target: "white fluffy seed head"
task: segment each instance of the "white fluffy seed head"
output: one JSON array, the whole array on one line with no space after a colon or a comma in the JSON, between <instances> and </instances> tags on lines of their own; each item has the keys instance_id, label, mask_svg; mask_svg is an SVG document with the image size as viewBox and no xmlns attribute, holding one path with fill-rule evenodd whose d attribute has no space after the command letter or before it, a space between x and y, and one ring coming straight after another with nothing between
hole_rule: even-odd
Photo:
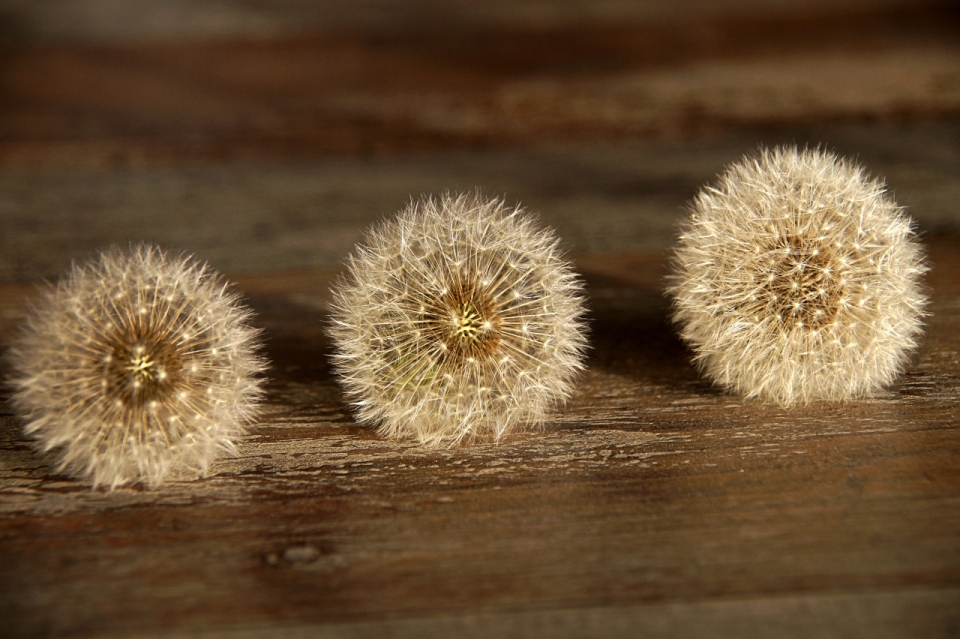
<instances>
[{"instance_id":1,"label":"white fluffy seed head","mask_svg":"<svg viewBox=\"0 0 960 639\"><path fill-rule=\"evenodd\" d=\"M256 412L264 361L256 354L259 332L247 325L250 314L211 269L189 258L170 258L156 247L142 245L125 252L112 248L85 265L76 266L54 287L48 288L34 308L11 354L15 405L26 421L25 431L42 451L58 450L58 469L110 488L139 481L153 488L173 469L203 474L220 451L234 451L234 443Z\"/></svg>"},{"instance_id":2,"label":"white fluffy seed head","mask_svg":"<svg viewBox=\"0 0 960 639\"><path fill-rule=\"evenodd\" d=\"M691 216L682 228L668 289L674 300L674 319L704 373L722 388L785 405L821 400L836 401L864 396L892 382L901 371L921 331L926 297L920 279L927 268L908 216L887 194L882 182L869 178L861 167L824 151L787 148L763 151L727 168L715 187L707 187L694 199Z\"/></svg>"},{"instance_id":3,"label":"white fluffy seed head","mask_svg":"<svg viewBox=\"0 0 960 639\"><path fill-rule=\"evenodd\" d=\"M478 195L449 195L412 202L394 218L373 228L349 259L347 275L336 284L330 333L336 347L334 363L361 423L378 424L382 434L433 445L452 444L477 438L497 440L517 425L542 423L552 407L568 398L586 346L582 285L568 263L561 257L556 237L519 208L509 208L501 201Z\"/></svg>"}]
</instances>

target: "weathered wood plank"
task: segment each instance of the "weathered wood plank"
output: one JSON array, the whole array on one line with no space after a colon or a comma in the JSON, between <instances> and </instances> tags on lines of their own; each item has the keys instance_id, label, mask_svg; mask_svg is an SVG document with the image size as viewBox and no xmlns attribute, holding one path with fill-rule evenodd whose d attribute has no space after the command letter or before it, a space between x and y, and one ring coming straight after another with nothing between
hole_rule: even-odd
<instances>
[{"instance_id":1,"label":"weathered wood plank","mask_svg":"<svg viewBox=\"0 0 960 639\"><path fill-rule=\"evenodd\" d=\"M904 121L909 118L955 116L960 112L960 16L946 4L908 6L873 5L845 10L819 8L772 16L760 14L639 23L620 20L555 26L439 24L383 33L375 31L332 32L284 40L9 46L0 52L0 165L112 165L268 157L307 157L482 147L511 147L558 142L688 137L735 126L841 119Z\"/></svg>"},{"instance_id":2,"label":"weathered wood plank","mask_svg":"<svg viewBox=\"0 0 960 639\"><path fill-rule=\"evenodd\" d=\"M921 590L881 593L778 597L583 609L573 609L407 619L352 623L296 626L285 628L252 627L229 631L212 631L198 636L228 639L253 639L261 637L311 637L347 639L382 638L400 639L425 637L502 638L550 637L560 639L609 639L641 637L713 637L721 639L741 639L745 637L765 637L787 639L808 637L882 639L906 637L948 637L956 635L957 615L943 612L958 609L958 592L949 590Z\"/></svg>"},{"instance_id":3,"label":"weathered wood plank","mask_svg":"<svg viewBox=\"0 0 960 639\"><path fill-rule=\"evenodd\" d=\"M134 5L114 0L51 0L41 3L24 3L17 0L0 0L0 40L7 42L119 42L218 39L277 39L309 34L359 30L376 33L518 27L535 28L580 27L592 24L627 24L646 23L691 24L707 19L803 17L822 14L867 15L881 11L942 7L947 3L919 3L914 0L787 0L774 4L761 0L656 0L639 3L632 0L609 0L587 3L576 0L525 0L507 3L500 0L447 0L441 4L431 0L263 0L254 4L244 0L219 0L211 4L177 0L140 0Z\"/></svg>"},{"instance_id":4,"label":"weathered wood plank","mask_svg":"<svg viewBox=\"0 0 960 639\"><path fill-rule=\"evenodd\" d=\"M864 0L765 3L754 0L476 2L297 0L135 3L94 0L0 2L0 351L9 343L38 278L51 278L104 244L146 240L195 253L235 278L257 312L272 363L265 410L234 458L219 460L206 479L176 478L159 490L96 491L52 471L50 458L33 453L0 389L0 636L406 637L411 636L948 637L960 635L960 271L960 15L949 3ZM868 401L779 409L723 395L699 378L670 326L659 283L682 205L726 164L764 143L825 145L864 162L914 214L932 255L933 313L920 349L900 383ZM437 450L386 440L353 422L330 370L324 324L330 279L366 225L420 194L477 187L522 203L558 230L589 282L593 351L571 404L539 431L517 433L501 443Z\"/></svg>"},{"instance_id":5,"label":"weathered wood plank","mask_svg":"<svg viewBox=\"0 0 960 639\"><path fill-rule=\"evenodd\" d=\"M960 119L909 123L840 123L744 130L705 140L665 142L649 145L568 145L529 150L408 154L372 159L336 159L131 168L105 171L80 168L0 169L0 281L25 281L58 277L74 259L85 259L106 244L153 241L177 251L188 250L223 271L252 273L337 267L359 239L367 225L400 209L410 198L425 193L478 189L522 204L556 229L566 248L579 255L652 251L671 247L686 202L728 164L763 145L789 143L821 145L860 160L874 175L884 176L892 192L928 234L960 233Z\"/></svg>"},{"instance_id":6,"label":"weathered wood plank","mask_svg":"<svg viewBox=\"0 0 960 639\"><path fill-rule=\"evenodd\" d=\"M30 451L10 415L0 417L0 610L10 636L230 631L363 621L369 625L341 627L343 633L372 628L444 628L477 618L504 625L553 618L536 611L629 607L610 616L611 623L661 623L669 613L651 605L748 611L752 604L723 604L731 598L761 601L759 610L788 610L799 635L819 609L829 621L832 597L849 597L864 629L880 636L907 636L918 627L947 637L956 627L956 591L960 570L960 239L931 241L933 315L915 363L897 386L869 401L779 409L723 395L698 378L666 321L666 307L656 285L663 261L655 256L592 258L581 263L590 285L594 347L588 371L569 406L539 432L520 433L499 444L435 450L382 439L351 421L330 372L322 325L328 272L260 275L242 281L268 335L271 378L265 415L241 446L239 457L219 461L207 480L175 481L157 491L96 492L51 472L48 462ZM1 296L7 321L23 309L20 287ZM398 621L454 617L465 621Z\"/></svg>"}]
</instances>

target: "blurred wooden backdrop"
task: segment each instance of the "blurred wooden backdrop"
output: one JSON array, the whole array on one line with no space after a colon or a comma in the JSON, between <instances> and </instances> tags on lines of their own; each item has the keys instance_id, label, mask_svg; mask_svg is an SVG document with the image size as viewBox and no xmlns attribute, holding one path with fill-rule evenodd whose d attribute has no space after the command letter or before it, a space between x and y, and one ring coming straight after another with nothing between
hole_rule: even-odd
<instances>
[{"instance_id":1,"label":"blurred wooden backdrop","mask_svg":"<svg viewBox=\"0 0 960 639\"><path fill-rule=\"evenodd\" d=\"M51 470L50 460L31 451L5 398L0 405L0 636L477 636L960 637L960 56L960 12L953 3L894 0L821 1L435 0L0 0L0 344L8 343L38 281L53 278L100 247L144 240L195 253L235 279L258 313L273 364L265 414L235 458L217 463L208 479L175 481L157 491L96 492ZM700 380L669 325L659 279L684 203L728 163L764 144L819 145L859 159L909 208L930 249L933 304L928 333L902 382L870 401L780 410L722 395ZM323 326L328 283L365 227L421 193L477 188L522 203L558 230L589 283L594 349L579 392L553 422L500 444L436 451L384 440L352 422L329 370Z\"/></svg>"}]
</instances>

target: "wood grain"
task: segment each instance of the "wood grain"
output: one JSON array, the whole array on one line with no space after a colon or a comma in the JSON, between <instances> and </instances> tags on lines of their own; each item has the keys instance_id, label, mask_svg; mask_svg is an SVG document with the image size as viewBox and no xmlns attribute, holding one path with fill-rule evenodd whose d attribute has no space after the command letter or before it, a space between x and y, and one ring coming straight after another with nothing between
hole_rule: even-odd
<instances>
[{"instance_id":1,"label":"wood grain","mask_svg":"<svg viewBox=\"0 0 960 639\"><path fill-rule=\"evenodd\" d=\"M238 457L219 461L205 480L176 480L159 490L95 491L51 472L48 460L30 451L9 411L0 424L0 610L8 636L76 636L221 631L249 637L255 630L307 632L328 623L331 634L397 632L399 637L446 628L516 629L528 624L562 623L589 629L591 611L609 610L607 631L661 623L694 637L693 614L728 616L723 632L732 637L740 614L771 618L787 608L795 621L807 605L824 617L785 629L785 637L852 626L838 611L860 610L857 625L880 636L948 636L957 628L960 574L960 369L960 239L931 242L933 313L917 359L897 386L869 401L779 409L720 394L699 378L667 323L665 303L657 287L664 261L656 255L595 258L580 263L590 283L593 343L590 366L569 406L540 431L517 434L501 444L434 450L382 439L352 422L328 367L328 344L322 330L329 272L262 275L241 281L268 336L270 389L263 419L243 442ZM23 304L19 289L3 289L4 318L15 318Z\"/></svg>"},{"instance_id":2,"label":"wood grain","mask_svg":"<svg viewBox=\"0 0 960 639\"><path fill-rule=\"evenodd\" d=\"M0 387L0 637L756 637L960 637L960 15L953 3L903 0L659 0L641 3L624 0L447 0L141 0L0 0L0 352L10 343L36 285L106 245L148 241L195 254L231 276L256 310L271 363L265 411L233 457L219 460L205 479L177 477L159 490L97 491L52 471L52 459L33 451ZM920 348L897 384L867 401L779 409L725 395L701 380L670 325L660 282L684 204L729 163L760 146L790 143L828 148L861 161L907 207L931 253L932 314ZM592 352L574 398L541 430L517 433L502 443L433 450L382 438L353 422L330 369L325 323L329 282L366 226L422 193L477 189L521 203L556 229L588 281Z\"/></svg>"},{"instance_id":3,"label":"wood grain","mask_svg":"<svg viewBox=\"0 0 960 639\"><path fill-rule=\"evenodd\" d=\"M482 26L425 24L398 31L325 32L280 40L35 44L9 46L0 52L0 165L91 165L95 166L273 157L297 157L526 146L558 141L641 140L697 136L735 126L848 119L901 121L912 118L954 116L960 113L960 17L949 4L927 4L918 6L865 6L845 11L818 7L787 15L747 15L672 22L593 21L579 24Z\"/></svg>"},{"instance_id":4,"label":"wood grain","mask_svg":"<svg viewBox=\"0 0 960 639\"><path fill-rule=\"evenodd\" d=\"M249 274L338 267L369 224L400 209L410 198L449 190L480 190L524 206L557 231L565 249L580 256L667 250L675 241L678 220L686 212L686 203L727 165L762 145L794 144L825 147L860 161L872 174L884 178L892 194L916 221L923 234L960 234L960 119L901 123L836 122L801 126L740 129L706 139L638 143L553 145L528 149L407 153L375 158L331 158L117 168L63 167L0 169L0 210L4 232L0 234L0 281L29 281L57 278L75 260L83 260L106 245L148 241L195 254L222 271Z\"/></svg>"},{"instance_id":5,"label":"wood grain","mask_svg":"<svg viewBox=\"0 0 960 639\"><path fill-rule=\"evenodd\" d=\"M15 0L0 0L0 40L11 44L81 42L194 41L216 39L284 39L310 34L350 31L369 33L397 33L428 30L460 31L471 28L554 28L616 23L636 24L651 23L684 24L728 18L784 18L827 13L857 15L872 12L949 6L912 0L783 0L774 4L763 0L651 0L640 3L630 0L604 0L586 3L579 0L523 0L515 2L489 0L271 0L252 3L247 0L220 0L203 4L186 0L140 0L135 4L114 0L51 0L41 3L26 3Z\"/></svg>"}]
</instances>

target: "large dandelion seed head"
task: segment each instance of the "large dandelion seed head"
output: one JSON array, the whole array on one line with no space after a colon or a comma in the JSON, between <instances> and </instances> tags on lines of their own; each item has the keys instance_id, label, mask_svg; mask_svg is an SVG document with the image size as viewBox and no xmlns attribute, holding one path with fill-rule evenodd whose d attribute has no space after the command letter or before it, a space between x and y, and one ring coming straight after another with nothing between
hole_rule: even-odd
<instances>
[{"instance_id":1,"label":"large dandelion seed head","mask_svg":"<svg viewBox=\"0 0 960 639\"><path fill-rule=\"evenodd\" d=\"M257 331L246 324L250 314L211 269L188 258L170 258L156 247L140 246L130 251L107 250L97 260L75 268L37 302L18 341L12 347L14 403L27 422L25 430L43 451L58 449L59 469L110 487L139 481L154 487L173 469L203 474L220 451L234 451L234 443L256 412L260 382L256 375L265 367L255 352L258 346Z\"/></svg>"},{"instance_id":2,"label":"large dandelion seed head","mask_svg":"<svg viewBox=\"0 0 960 639\"><path fill-rule=\"evenodd\" d=\"M333 315L330 332L337 348L334 363L347 393L354 401L359 422L379 425L383 435L415 439L427 444L451 444L476 438L498 439L517 425L542 423L550 409L568 397L586 346L580 281L560 254L556 237L520 209L474 195L446 195L412 202L394 218L374 228L348 261L348 274L335 286Z\"/></svg>"},{"instance_id":3,"label":"large dandelion seed head","mask_svg":"<svg viewBox=\"0 0 960 639\"><path fill-rule=\"evenodd\" d=\"M674 300L674 317L700 368L718 385L750 397L758 397L784 405L820 400L833 401L864 396L892 382L901 371L920 332L926 299L920 279L926 268L908 216L887 194L882 182L868 177L862 168L824 151L777 148L728 167L716 186L703 189L693 202L691 218L683 225L668 289Z\"/></svg>"}]
</instances>

